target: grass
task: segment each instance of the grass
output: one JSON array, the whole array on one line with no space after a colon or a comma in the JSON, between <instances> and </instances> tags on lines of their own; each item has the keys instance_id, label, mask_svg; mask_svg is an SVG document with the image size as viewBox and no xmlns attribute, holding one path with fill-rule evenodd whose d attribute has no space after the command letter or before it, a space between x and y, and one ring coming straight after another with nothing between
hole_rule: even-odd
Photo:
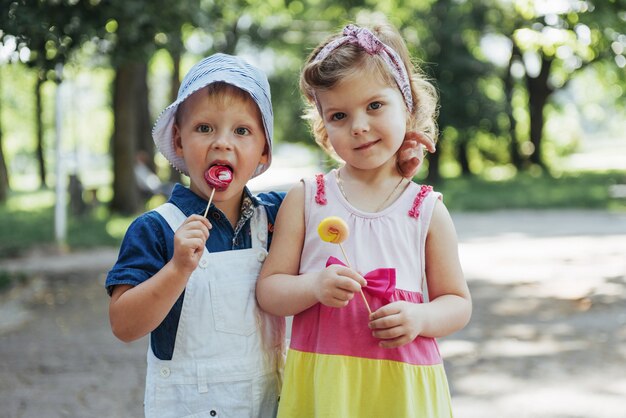
<instances>
[{"instance_id":1,"label":"grass","mask_svg":"<svg viewBox=\"0 0 626 418\"><path fill-rule=\"evenodd\" d=\"M32 192L13 192L6 203L0 207L0 258L15 257L23 254L34 247L47 247L55 244L54 214L54 194L50 189ZM73 216L68 213L67 238L65 245L71 249L76 249L103 246L115 246L119 244L127 227L134 218L111 215L103 204L80 216Z\"/></svg>"},{"instance_id":2,"label":"grass","mask_svg":"<svg viewBox=\"0 0 626 418\"><path fill-rule=\"evenodd\" d=\"M609 186L615 184L626 184L626 172L590 172L566 174L556 178L545 175L533 176L525 174L504 181L490 181L480 178L460 178L448 179L434 188L443 193L446 204L451 211L484 211L504 209L584 209L626 210L626 200L610 197ZM6 203L0 206L0 258L16 257L33 248L51 246L55 244L54 229L54 193L49 190L30 192L13 192ZM67 246L71 249L118 245L133 217L122 217L109 214L106 205L102 204L83 216L68 216Z\"/></svg>"},{"instance_id":3,"label":"grass","mask_svg":"<svg viewBox=\"0 0 626 418\"><path fill-rule=\"evenodd\" d=\"M626 172L610 171L608 172L585 172L564 174L558 177L551 177L546 175L534 176L527 174L522 174L508 180L496 181L490 181L480 178L458 178L447 180L434 188L444 194L444 200L450 211L484 211L502 209L594 209L621 210L626 209L626 201L615 198L610 195L609 186L616 184L626 184Z\"/></svg>"}]
</instances>

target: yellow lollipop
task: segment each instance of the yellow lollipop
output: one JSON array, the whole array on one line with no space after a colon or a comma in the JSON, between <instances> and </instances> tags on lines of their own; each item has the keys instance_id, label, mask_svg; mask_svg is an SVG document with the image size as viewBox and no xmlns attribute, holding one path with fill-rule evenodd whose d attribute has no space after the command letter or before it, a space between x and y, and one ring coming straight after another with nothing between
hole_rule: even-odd
<instances>
[{"instance_id":1,"label":"yellow lollipop","mask_svg":"<svg viewBox=\"0 0 626 418\"><path fill-rule=\"evenodd\" d=\"M342 244L349 236L349 229L347 224L342 218L335 216L331 216L323 219L318 226L318 234L323 241L337 244L339 245L348 266L351 268L350 263L343 247ZM371 310L362 290L360 292L367 309L371 316Z\"/></svg>"},{"instance_id":2,"label":"yellow lollipop","mask_svg":"<svg viewBox=\"0 0 626 418\"><path fill-rule=\"evenodd\" d=\"M349 229L344 220L336 216L331 216L323 219L318 226L318 234L323 241L338 244L340 244L348 238L349 234Z\"/></svg>"}]
</instances>

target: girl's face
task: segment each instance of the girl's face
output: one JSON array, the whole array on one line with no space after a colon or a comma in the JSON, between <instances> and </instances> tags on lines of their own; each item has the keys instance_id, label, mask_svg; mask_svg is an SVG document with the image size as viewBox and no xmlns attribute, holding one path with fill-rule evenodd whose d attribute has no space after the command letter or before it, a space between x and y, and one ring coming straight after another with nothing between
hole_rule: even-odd
<instances>
[{"instance_id":1,"label":"girl's face","mask_svg":"<svg viewBox=\"0 0 626 418\"><path fill-rule=\"evenodd\" d=\"M251 98L247 99L225 92L217 98L217 94L209 95L206 89L202 89L187 98L179 111L179 124L174 127L174 142L177 154L184 159L189 171L190 189L199 196L209 199L212 189L206 182L204 174L212 166L217 164L229 166L233 172L232 181L226 190L215 194L214 201L219 202L234 199L240 199L244 187L260 163L267 163L267 158L265 133L259 109Z\"/></svg>"},{"instance_id":2,"label":"girl's face","mask_svg":"<svg viewBox=\"0 0 626 418\"><path fill-rule=\"evenodd\" d=\"M360 71L340 82L330 90L316 92L316 97L322 113L322 118L330 143L338 155L348 164L359 169L375 169L386 163L395 164L395 155L403 141L406 133L407 111L402 95L396 86L391 87L376 74L370 72Z\"/></svg>"}]
</instances>

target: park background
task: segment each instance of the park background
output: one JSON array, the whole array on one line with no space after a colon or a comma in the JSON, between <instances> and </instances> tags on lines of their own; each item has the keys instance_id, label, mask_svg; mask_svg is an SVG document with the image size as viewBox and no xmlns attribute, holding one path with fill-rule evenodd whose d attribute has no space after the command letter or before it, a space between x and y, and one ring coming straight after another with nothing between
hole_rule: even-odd
<instances>
[{"instance_id":1,"label":"park background","mask_svg":"<svg viewBox=\"0 0 626 418\"><path fill-rule=\"evenodd\" d=\"M429 155L415 180L432 184L443 192L461 239L461 254L474 298L475 314L468 329L441 344L444 355L448 354L452 391L461 412L459 416L618 417L625 408L626 380L618 378L603 387L604 374L626 376L626 352L616 347L626 342L626 6L623 0L348 1L307 0L162 1L98 0L0 1L0 349L5 358L29 353L29 358L43 357L24 364L10 360L0 365L0 399L8 405L7 416L38 416L38 405L52 405L49 416L103 416L94 394L102 383L90 383L91 392L70 383L81 382L71 360L80 356L62 338L47 335L51 328L85 351L91 349L86 335L103 348L110 368L122 368L116 376L134 395L122 397L131 410L141 402L143 344L130 346L115 341L106 324L106 298L101 282L131 219L140 212L154 207L166 198L142 192L132 171L138 155L149 155L148 164L162 184L185 181L155 151L150 132L158 113L174 99L182 76L198 59L217 51L241 55L267 72L271 84L275 112L275 159L271 169L251 184L254 190L286 188L303 175L327 169L331 163L316 147L302 117L302 101L296 84L301 64L315 45L348 22L368 23L384 18L399 28L414 58L436 84L441 100L437 154ZM79 307L99 306L90 310L102 316L99 325L71 330L58 316ZM59 396L41 397L44 389L26 377L32 373L53 382ZM93 363L80 363L80 370L94 380ZM581 383L571 392L557 382ZM131 380L121 372L140 367ZM110 398L120 399L120 392L106 392ZM32 325L56 318L46 327ZM58 352L65 350L74 354L68 359ZM127 416L113 408L110 416ZM3 382L21 381L15 388Z\"/></svg>"}]
</instances>

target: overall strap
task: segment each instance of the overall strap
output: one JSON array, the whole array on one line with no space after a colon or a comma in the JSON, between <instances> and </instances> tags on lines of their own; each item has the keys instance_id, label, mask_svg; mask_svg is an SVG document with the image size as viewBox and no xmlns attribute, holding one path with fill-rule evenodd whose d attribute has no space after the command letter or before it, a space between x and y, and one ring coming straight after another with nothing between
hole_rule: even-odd
<instances>
[{"instance_id":1,"label":"overall strap","mask_svg":"<svg viewBox=\"0 0 626 418\"><path fill-rule=\"evenodd\" d=\"M154 210L162 216L166 221L172 230L176 232L179 227L183 224L187 217L184 214L178 207L173 204L168 202L161 205Z\"/></svg>"},{"instance_id":2,"label":"overall strap","mask_svg":"<svg viewBox=\"0 0 626 418\"><path fill-rule=\"evenodd\" d=\"M267 249L268 235L268 226L267 213L265 207L259 204L254 210L254 212L250 220L251 244L251 248L260 248Z\"/></svg>"}]
</instances>

